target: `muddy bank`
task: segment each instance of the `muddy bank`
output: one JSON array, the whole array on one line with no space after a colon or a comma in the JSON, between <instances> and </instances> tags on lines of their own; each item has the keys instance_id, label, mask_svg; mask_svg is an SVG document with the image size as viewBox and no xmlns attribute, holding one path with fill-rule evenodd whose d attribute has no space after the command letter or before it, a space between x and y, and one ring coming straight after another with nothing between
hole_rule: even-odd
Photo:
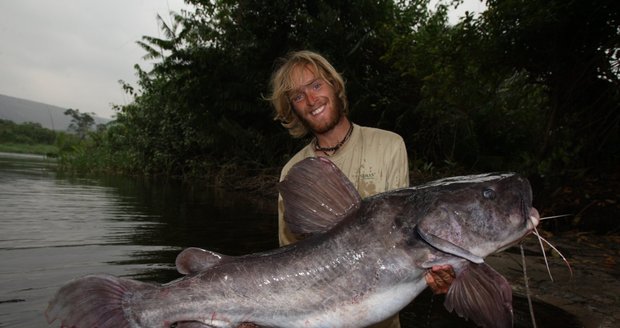
<instances>
[{"instance_id":1,"label":"muddy bank","mask_svg":"<svg viewBox=\"0 0 620 328\"><path fill-rule=\"evenodd\" d=\"M523 241L526 255L526 267L531 296L533 300L552 305L573 315L578 319L582 327L595 328L620 327L620 268L617 262L620 255L620 235L610 235L604 236L587 233L568 232L558 235L544 234L546 238L564 254L572 269L572 273L557 253L551 252L549 247L545 247L553 280L550 279L540 247L536 238L532 236ZM509 280L515 293L522 295L526 294L519 247L514 247L504 252L493 256L486 261ZM549 327L553 322L546 322L537 314L538 327ZM561 320L558 318L546 318L545 320Z\"/></svg>"}]
</instances>

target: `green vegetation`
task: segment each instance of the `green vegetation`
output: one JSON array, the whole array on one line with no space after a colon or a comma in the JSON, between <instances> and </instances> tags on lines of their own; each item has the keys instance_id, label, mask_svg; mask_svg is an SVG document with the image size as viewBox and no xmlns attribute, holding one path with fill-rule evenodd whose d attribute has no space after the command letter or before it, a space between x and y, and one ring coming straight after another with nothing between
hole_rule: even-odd
<instances>
[{"instance_id":1,"label":"green vegetation","mask_svg":"<svg viewBox=\"0 0 620 328\"><path fill-rule=\"evenodd\" d=\"M64 114L71 117L71 122L68 128L70 131L74 131L80 139L80 140L84 140L90 131L95 122L93 117L94 113L80 113L80 111L76 109L68 109L64 111Z\"/></svg>"},{"instance_id":2,"label":"green vegetation","mask_svg":"<svg viewBox=\"0 0 620 328\"><path fill-rule=\"evenodd\" d=\"M328 57L346 77L353 121L396 131L406 139L413 170L456 170L477 171L510 169L536 175L557 176L570 172L613 166L619 158L620 84L617 58L618 44L618 4L614 1L545 1L521 0L487 1L488 10L478 18L468 17L455 26L448 25L445 6L433 13L427 12L427 1L229 1L193 1L196 12L172 15L173 21L167 22L159 16L164 38L144 37L139 43L157 63L149 73L137 66L138 86L123 84L124 89L134 98L134 103L118 107L117 121L98 140L109 152L113 167L121 166L123 171L143 174L183 176L200 176L210 173L214 167L260 168L281 166L304 142L292 140L281 126L272 120L272 109L261 97L269 92L268 81L276 59L292 49L314 49Z\"/></svg>"},{"instance_id":3,"label":"green vegetation","mask_svg":"<svg viewBox=\"0 0 620 328\"><path fill-rule=\"evenodd\" d=\"M57 148L53 145L39 144L35 144L11 143L0 143L0 152L14 153L27 154L32 154L54 156L57 154Z\"/></svg>"},{"instance_id":4,"label":"green vegetation","mask_svg":"<svg viewBox=\"0 0 620 328\"><path fill-rule=\"evenodd\" d=\"M54 131L44 128L39 124L30 122L19 124L6 120L0 120L0 152L36 154L59 158L59 167L65 171L71 171L83 173L96 173L109 172L112 162L107 154L106 149L100 142L101 137L105 134L105 126L99 126L97 131L93 130L94 121L91 115L87 113L81 113L75 109L68 109L64 114L72 116L70 128L74 133L60 132Z\"/></svg>"},{"instance_id":5,"label":"green vegetation","mask_svg":"<svg viewBox=\"0 0 620 328\"><path fill-rule=\"evenodd\" d=\"M17 124L11 121L0 119L0 152L25 153L44 155L55 155L59 152L54 144L56 137L56 132L43 128L40 124L28 122L27 123Z\"/></svg>"},{"instance_id":6,"label":"green vegetation","mask_svg":"<svg viewBox=\"0 0 620 328\"><path fill-rule=\"evenodd\" d=\"M32 145L35 144L45 144L49 145L53 143L56 137L56 133L48 129L42 127L40 124L28 122L20 124L17 124L11 121L0 119L0 141L3 143L26 144Z\"/></svg>"}]
</instances>

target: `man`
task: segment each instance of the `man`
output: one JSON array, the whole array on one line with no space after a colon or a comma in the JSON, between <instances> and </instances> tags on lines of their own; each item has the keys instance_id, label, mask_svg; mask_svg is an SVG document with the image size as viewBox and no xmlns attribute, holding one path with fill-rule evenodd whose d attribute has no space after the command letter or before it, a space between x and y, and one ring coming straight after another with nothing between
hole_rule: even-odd
<instances>
[{"instance_id":1,"label":"man","mask_svg":"<svg viewBox=\"0 0 620 328\"><path fill-rule=\"evenodd\" d=\"M394 133L382 130L355 125L347 117L348 105L343 79L326 60L318 54L307 51L291 53L288 60L276 71L272 80L273 93L271 98L277 113L277 117L294 137L300 137L309 132L314 136L314 140L294 156L284 167L281 173L281 180L292 166L306 157L317 156L326 156L340 168L358 190L362 198L385 191L409 186L409 175L407 155L405 145L401 137ZM279 221L280 225L280 244L284 245L296 241L284 224L282 202L280 201Z\"/></svg>"},{"instance_id":2,"label":"man","mask_svg":"<svg viewBox=\"0 0 620 328\"><path fill-rule=\"evenodd\" d=\"M348 102L342 77L325 58L316 53L308 51L297 51L289 54L273 74L271 81L272 94L269 98L276 111L276 117L293 137L304 137L308 132L314 136L313 140L290 159L282 169L280 179L284 178L292 166L305 158L315 156L327 156L349 178L360 194L362 198L390 190L409 186L409 174L407 154L403 139L397 134L384 130L356 125L348 119ZM281 196L278 202L279 237L280 245L286 245L299 240L289 230L284 220L284 206ZM428 280L435 291L443 291L441 285L452 277L435 276ZM401 326L397 315L372 327L382 327L397 328Z\"/></svg>"}]
</instances>

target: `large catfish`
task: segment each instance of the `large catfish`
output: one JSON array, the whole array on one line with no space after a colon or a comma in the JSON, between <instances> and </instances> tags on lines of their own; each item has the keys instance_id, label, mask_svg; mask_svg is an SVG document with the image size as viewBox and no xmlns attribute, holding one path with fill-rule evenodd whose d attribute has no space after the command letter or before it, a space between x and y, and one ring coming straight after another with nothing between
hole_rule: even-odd
<instances>
[{"instance_id":1,"label":"large catfish","mask_svg":"<svg viewBox=\"0 0 620 328\"><path fill-rule=\"evenodd\" d=\"M177 268L185 277L161 286L107 275L92 275L75 280L62 287L50 303L46 313L49 323L58 319L63 327L236 327L245 322L267 327L364 327L392 316L413 300L426 286L424 275L432 265L452 265L457 275L446 296L446 307L482 326L491 327L508 327L512 325L511 288L503 277L482 262L486 256L512 245L531 232L539 220L538 212L531 206L532 196L528 181L514 174L475 175L438 180L424 185L382 193L362 200L352 185L337 167L326 158L308 158L295 166L279 186L285 205L286 220L294 233L308 237L297 243L270 251L233 257L193 248L184 251L177 257Z\"/></svg>"}]
</instances>

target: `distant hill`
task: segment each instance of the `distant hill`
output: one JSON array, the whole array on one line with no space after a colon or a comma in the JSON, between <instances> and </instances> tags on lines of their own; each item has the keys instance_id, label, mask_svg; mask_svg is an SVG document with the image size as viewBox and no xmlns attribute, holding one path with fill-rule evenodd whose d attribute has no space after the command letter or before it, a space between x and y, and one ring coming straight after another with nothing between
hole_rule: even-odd
<instances>
[{"instance_id":1,"label":"distant hill","mask_svg":"<svg viewBox=\"0 0 620 328\"><path fill-rule=\"evenodd\" d=\"M67 131L71 118L63 113L67 108L60 107L0 94L0 119L12 121L18 123L30 122L37 123L46 128L59 131ZM95 124L104 124L112 120L94 116Z\"/></svg>"}]
</instances>

